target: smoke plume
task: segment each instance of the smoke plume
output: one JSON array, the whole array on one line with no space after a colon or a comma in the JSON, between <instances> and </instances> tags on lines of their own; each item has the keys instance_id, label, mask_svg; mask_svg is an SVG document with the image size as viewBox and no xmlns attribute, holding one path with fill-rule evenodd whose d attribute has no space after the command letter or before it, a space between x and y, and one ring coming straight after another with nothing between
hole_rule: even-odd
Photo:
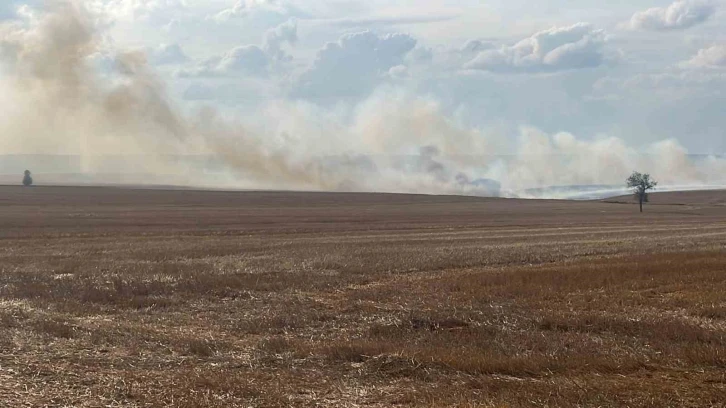
<instances>
[{"instance_id":1,"label":"smoke plume","mask_svg":"<svg viewBox=\"0 0 726 408\"><path fill-rule=\"evenodd\" d=\"M0 113L0 153L68 155L80 157L80 171L98 182L166 184L206 187L366 191L503 196L551 196L559 194L545 188L555 186L621 185L632 170L650 172L662 185L683 186L724 184L726 160L714 157L694 161L676 141L668 140L638 151L615 137L586 142L566 133L550 135L524 127L514 155L502 155L501 138L484 130L464 126L443 114L436 101L389 90L376 93L347 115L336 115L303 102L271 101L260 116L270 124L262 131L254 131L241 120L229 120L208 109L188 115L170 99L162 81L148 65L144 53L117 51L112 57L113 73L101 72L95 62L110 55L102 40L99 18L88 11L83 1L58 0L49 2L41 11L25 13L24 19L0 24L0 84L3 90L0 100L6 109Z\"/></svg>"}]
</instances>

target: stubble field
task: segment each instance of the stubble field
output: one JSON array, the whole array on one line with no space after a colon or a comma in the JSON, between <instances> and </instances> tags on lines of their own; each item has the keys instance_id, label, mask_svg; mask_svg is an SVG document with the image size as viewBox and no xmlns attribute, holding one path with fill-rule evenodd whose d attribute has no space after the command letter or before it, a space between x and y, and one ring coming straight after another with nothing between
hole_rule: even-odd
<instances>
[{"instance_id":1,"label":"stubble field","mask_svg":"<svg viewBox=\"0 0 726 408\"><path fill-rule=\"evenodd\" d=\"M0 407L303 407L412 406L436 407L605 406L723 406L726 399L726 192L660 194L642 215L624 198L602 202L533 201L402 195L171 191L104 188L0 187Z\"/></svg>"}]
</instances>

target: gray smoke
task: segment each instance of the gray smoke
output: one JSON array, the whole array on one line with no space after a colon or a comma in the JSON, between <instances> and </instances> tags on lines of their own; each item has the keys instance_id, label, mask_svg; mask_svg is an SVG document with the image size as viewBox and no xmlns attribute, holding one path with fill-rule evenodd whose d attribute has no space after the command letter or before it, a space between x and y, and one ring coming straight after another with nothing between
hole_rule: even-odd
<instances>
[{"instance_id":1,"label":"gray smoke","mask_svg":"<svg viewBox=\"0 0 726 408\"><path fill-rule=\"evenodd\" d=\"M55 0L24 20L0 23L0 61L2 66L0 103L7 109L0 113L0 147L4 153L68 155L80 157L80 171L98 182L169 184L206 187L262 188L520 196L550 196L567 194L545 189L550 186L620 185L632 170L648 171L665 186L725 185L726 160L714 157L693 161L676 141L664 141L637 151L615 137L585 142L565 133L550 135L524 127L514 155L503 157L500 137L496 134L464 126L443 114L436 101L390 90L381 90L346 115L337 115L301 102L271 101L260 111L265 131L254 131L239 121L224 119L211 108L187 115L171 101L164 84L149 66L143 53L119 51L110 55L95 22L101 20L88 11L83 1ZM266 47L283 57L280 45L297 40L294 22L268 34ZM114 64L111 73L100 71L94 61L110 56Z\"/></svg>"},{"instance_id":2,"label":"gray smoke","mask_svg":"<svg viewBox=\"0 0 726 408\"><path fill-rule=\"evenodd\" d=\"M238 124L220 122L208 111L193 117L185 117L169 99L164 85L149 68L144 54L137 52L120 52L114 57L116 68L115 83L109 86L89 62L101 51L90 17L82 2L60 1L49 2L44 11L26 25L15 23L2 26L0 48L5 69L3 82L4 96L12 110L3 117L1 126L5 151L56 154L79 154L84 160L84 172L97 171L96 161L103 161L106 155L117 154L144 158L128 164L147 174L174 175L172 182L204 185L209 181L199 177L199 169L169 162L168 158L194 154L210 155L219 158L230 171L258 183L277 182L309 188L332 188L325 174L311 174L309 162L292 163L284 150L268 150L262 138L249 134Z\"/></svg>"}]
</instances>

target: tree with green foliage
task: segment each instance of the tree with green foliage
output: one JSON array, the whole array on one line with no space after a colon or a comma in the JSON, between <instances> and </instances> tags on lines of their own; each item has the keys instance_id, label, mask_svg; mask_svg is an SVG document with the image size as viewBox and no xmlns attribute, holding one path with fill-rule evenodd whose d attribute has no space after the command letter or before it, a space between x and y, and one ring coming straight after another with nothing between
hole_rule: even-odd
<instances>
[{"instance_id":1,"label":"tree with green foliage","mask_svg":"<svg viewBox=\"0 0 726 408\"><path fill-rule=\"evenodd\" d=\"M630 177L626 180L628 188L632 189L635 196L639 201L641 214L643 211L643 203L648 201L648 191L655 189L658 183L651 178L649 174L642 174L636 171L634 171Z\"/></svg>"}]
</instances>

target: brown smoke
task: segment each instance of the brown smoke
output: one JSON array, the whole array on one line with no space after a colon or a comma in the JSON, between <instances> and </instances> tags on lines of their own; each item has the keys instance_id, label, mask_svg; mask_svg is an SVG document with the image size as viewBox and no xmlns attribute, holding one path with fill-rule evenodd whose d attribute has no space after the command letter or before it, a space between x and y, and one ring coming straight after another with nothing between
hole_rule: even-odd
<instances>
[{"instance_id":1,"label":"brown smoke","mask_svg":"<svg viewBox=\"0 0 726 408\"><path fill-rule=\"evenodd\" d=\"M219 122L210 115L189 118L182 115L169 99L164 85L148 66L145 55L138 52L122 52L115 56L118 83L110 85L93 69L90 62L100 51L100 41L94 30L91 17L80 2L58 0L50 2L28 27L16 23L3 26L1 47L3 60L8 68L5 81L15 107L12 116L2 123L7 150L37 153L57 153L80 154L86 162L85 171L96 172L94 159L113 154L143 157L128 166L143 166L143 173L160 175L185 173L184 167L169 162L168 158L186 155L211 155L220 158L230 171L260 183L295 185L306 188L332 188L324 178L310 173L310 163L291 164L285 152L266 150L259 138L249 134L240 125ZM209 183L195 175L195 169L187 169L186 180L176 178L177 183Z\"/></svg>"}]
</instances>

